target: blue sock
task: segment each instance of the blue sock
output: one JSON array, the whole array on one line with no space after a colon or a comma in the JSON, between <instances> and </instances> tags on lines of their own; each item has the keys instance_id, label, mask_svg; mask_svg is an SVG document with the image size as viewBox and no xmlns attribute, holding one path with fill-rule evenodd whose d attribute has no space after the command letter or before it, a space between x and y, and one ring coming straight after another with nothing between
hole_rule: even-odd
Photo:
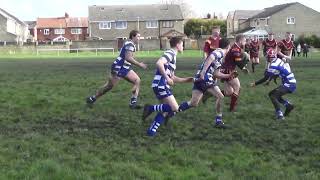
<instances>
[{"instance_id":1,"label":"blue sock","mask_svg":"<svg viewBox=\"0 0 320 180\"><path fill-rule=\"evenodd\" d=\"M136 104L137 102L137 97L132 97L130 101L130 105Z\"/></svg>"},{"instance_id":2,"label":"blue sock","mask_svg":"<svg viewBox=\"0 0 320 180\"><path fill-rule=\"evenodd\" d=\"M191 106L187 103L189 102L182 102L184 103L180 104L179 108L179 112L182 111L184 111L190 108Z\"/></svg>"},{"instance_id":3,"label":"blue sock","mask_svg":"<svg viewBox=\"0 0 320 180\"><path fill-rule=\"evenodd\" d=\"M152 124L147 131L147 134L150 136L154 136L156 133L161 124L164 122L164 115L163 117L162 113L158 113L154 119L153 123Z\"/></svg>"},{"instance_id":4,"label":"blue sock","mask_svg":"<svg viewBox=\"0 0 320 180\"><path fill-rule=\"evenodd\" d=\"M278 101L286 107L289 106L287 105L291 103L287 100L281 98L281 99Z\"/></svg>"},{"instance_id":5,"label":"blue sock","mask_svg":"<svg viewBox=\"0 0 320 180\"><path fill-rule=\"evenodd\" d=\"M215 121L217 123L222 122L222 116L218 116L217 114Z\"/></svg>"},{"instance_id":6,"label":"blue sock","mask_svg":"<svg viewBox=\"0 0 320 180\"><path fill-rule=\"evenodd\" d=\"M172 110L170 106L171 105L165 104L160 104L158 105L153 105L149 106L149 111L152 112L156 112L154 111L161 112L171 112Z\"/></svg>"}]
</instances>

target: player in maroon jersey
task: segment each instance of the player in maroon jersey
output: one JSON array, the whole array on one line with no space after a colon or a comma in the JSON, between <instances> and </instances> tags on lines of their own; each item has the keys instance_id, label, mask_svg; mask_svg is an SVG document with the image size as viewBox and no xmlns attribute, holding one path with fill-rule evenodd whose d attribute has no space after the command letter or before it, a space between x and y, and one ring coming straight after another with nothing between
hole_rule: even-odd
<instances>
[{"instance_id":1,"label":"player in maroon jersey","mask_svg":"<svg viewBox=\"0 0 320 180\"><path fill-rule=\"evenodd\" d=\"M241 34L236 36L236 42L232 45L230 49L226 55L224 61L222 65L222 72L226 74L228 74L236 71L236 66L237 66L245 72L248 73L248 71L246 68L246 62L243 61L243 56L248 56L247 53L243 52L242 48L244 47L246 42L246 38L242 35ZM230 77L232 78L224 79L225 83L224 90L224 94L225 96L229 96L231 97L231 101L229 110L231 111L235 111L235 109L240 91L240 82L238 77Z\"/></svg>"},{"instance_id":2,"label":"player in maroon jersey","mask_svg":"<svg viewBox=\"0 0 320 180\"><path fill-rule=\"evenodd\" d=\"M268 36L268 38L262 42L263 50L263 55L265 56L266 60L266 68L267 70L270 64L271 63L267 60L270 58L267 58L267 53L268 49L272 48L275 52L277 48L277 43L275 39L274 40L274 35L273 33L269 33Z\"/></svg>"},{"instance_id":3,"label":"player in maroon jersey","mask_svg":"<svg viewBox=\"0 0 320 180\"><path fill-rule=\"evenodd\" d=\"M205 56L205 58L208 58L206 57L212 53L210 52L212 52L218 48L219 48L219 42L221 38L220 35L220 26L214 26L212 29L212 36L205 41L204 49L203 49Z\"/></svg>"},{"instance_id":4,"label":"player in maroon jersey","mask_svg":"<svg viewBox=\"0 0 320 180\"><path fill-rule=\"evenodd\" d=\"M259 64L259 51L260 47L258 46L260 46L259 42L258 37L257 35L254 35L254 37L250 44L249 48L250 54L250 59L252 67L252 72L256 71L255 70L255 66Z\"/></svg>"},{"instance_id":5,"label":"player in maroon jersey","mask_svg":"<svg viewBox=\"0 0 320 180\"><path fill-rule=\"evenodd\" d=\"M286 62L288 63L291 60L292 50L294 46L294 45L291 38L292 38L292 34L290 32L286 32L285 37L285 39L284 39L279 42L278 43L278 57L282 59Z\"/></svg>"}]
</instances>

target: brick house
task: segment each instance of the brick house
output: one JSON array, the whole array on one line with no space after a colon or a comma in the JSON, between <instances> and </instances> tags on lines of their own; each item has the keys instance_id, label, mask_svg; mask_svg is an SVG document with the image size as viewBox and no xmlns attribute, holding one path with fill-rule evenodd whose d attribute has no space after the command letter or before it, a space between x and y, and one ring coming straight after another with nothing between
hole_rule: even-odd
<instances>
[{"instance_id":1,"label":"brick house","mask_svg":"<svg viewBox=\"0 0 320 180\"><path fill-rule=\"evenodd\" d=\"M58 41L56 42L72 41L85 40L88 36L88 22L86 17L71 17L66 13L64 17L50 18L38 18L37 21L36 27L37 37L37 41L41 42Z\"/></svg>"}]
</instances>

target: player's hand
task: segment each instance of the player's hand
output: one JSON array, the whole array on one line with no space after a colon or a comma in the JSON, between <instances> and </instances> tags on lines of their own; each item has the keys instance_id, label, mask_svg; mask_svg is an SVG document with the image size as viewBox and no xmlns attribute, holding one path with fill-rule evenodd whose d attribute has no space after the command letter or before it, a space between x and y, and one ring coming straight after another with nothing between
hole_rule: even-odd
<instances>
[{"instance_id":1,"label":"player's hand","mask_svg":"<svg viewBox=\"0 0 320 180\"><path fill-rule=\"evenodd\" d=\"M237 78L239 74L237 73L239 72L235 71L233 72L229 75L233 78Z\"/></svg>"},{"instance_id":2,"label":"player's hand","mask_svg":"<svg viewBox=\"0 0 320 180\"><path fill-rule=\"evenodd\" d=\"M253 81L251 84L250 82L250 87L255 87L255 83Z\"/></svg>"},{"instance_id":3,"label":"player's hand","mask_svg":"<svg viewBox=\"0 0 320 180\"><path fill-rule=\"evenodd\" d=\"M140 61L139 66L143 69L147 69L147 65L145 63L141 62Z\"/></svg>"},{"instance_id":4,"label":"player's hand","mask_svg":"<svg viewBox=\"0 0 320 180\"><path fill-rule=\"evenodd\" d=\"M194 80L194 78L192 77L188 77L186 82L193 82Z\"/></svg>"},{"instance_id":5,"label":"player's hand","mask_svg":"<svg viewBox=\"0 0 320 180\"><path fill-rule=\"evenodd\" d=\"M174 84L173 80L172 79L168 77L167 79L166 79L168 84L171 86L175 85Z\"/></svg>"}]
</instances>

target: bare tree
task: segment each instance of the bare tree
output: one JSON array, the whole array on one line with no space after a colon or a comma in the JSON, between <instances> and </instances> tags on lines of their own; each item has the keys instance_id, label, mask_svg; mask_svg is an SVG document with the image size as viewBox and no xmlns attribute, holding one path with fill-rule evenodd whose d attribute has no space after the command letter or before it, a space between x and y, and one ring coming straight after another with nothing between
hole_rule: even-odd
<instances>
[{"instance_id":1,"label":"bare tree","mask_svg":"<svg viewBox=\"0 0 320 180\"><path fill-rule=\"evenodd\" d=\"M188 2L188 0L161 0L160 3L161 4L175 4L180 5L180 6L182 13L182 14L185 19L193 17L195 17L195 13L192 9L192 7ZM190 2L192 2L191 0Z\"/></svg>"}]
</instances>

